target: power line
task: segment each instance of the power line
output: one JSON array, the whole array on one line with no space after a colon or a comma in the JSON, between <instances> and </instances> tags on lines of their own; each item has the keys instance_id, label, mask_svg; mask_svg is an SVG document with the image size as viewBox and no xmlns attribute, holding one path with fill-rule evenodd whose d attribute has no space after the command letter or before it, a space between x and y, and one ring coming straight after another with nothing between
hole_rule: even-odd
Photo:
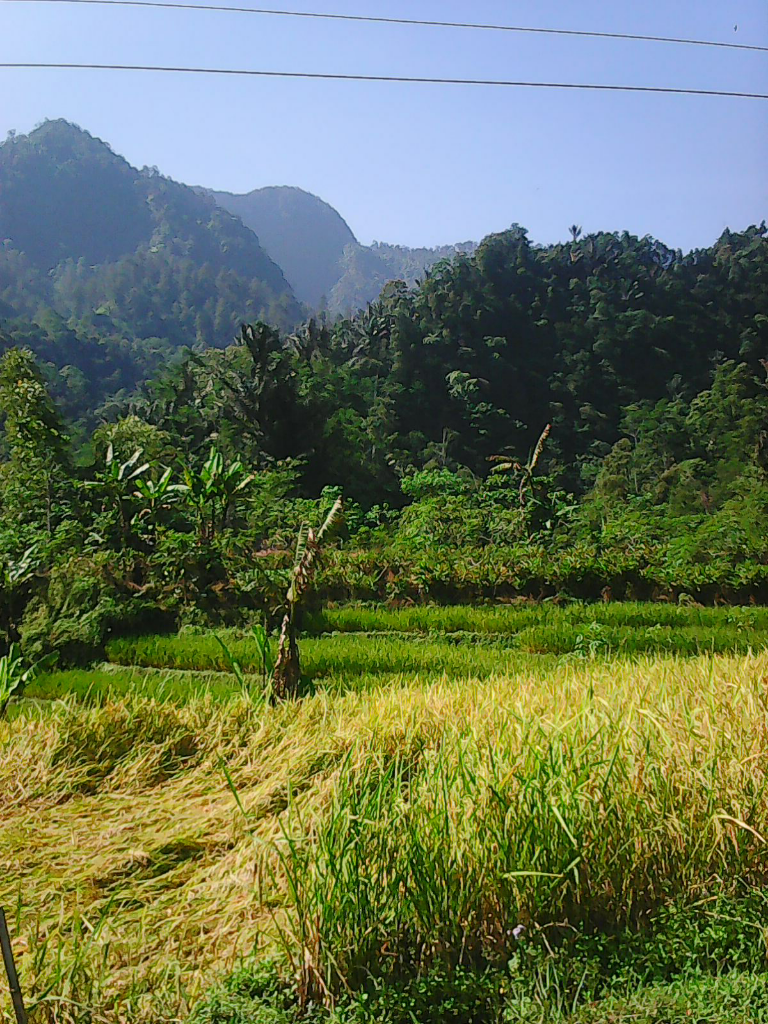
<instances>
[{"instance_id":1,"label":"power line","mask_svg":"<svg viewBox=\"0 0 768 1024\"><path fill-rule=\"evenodd\" d=\"M719 41L613 32L605 32L481 23L445 21L300 11L189 3L160 0L2 0L2 2L29 3L58 3L212 11L353 22L492 31L635 41L700 46L768 53L768 46Z\"/></svg>"},{"instance_id":2,"label":"power line","mask_svg":"<svg viewBox=\"0 0 768 1024\"><path fill-rule=\"evenodd\" d=\"M423 84L509 87L526 88L670 94L768 100L768 94L724 90L630 85L478 79L445 78L281 71L245 69L80 63L22 62L10 63L0 63L0 69L45 69L162 72L302 79Z\"/></svg>"}]
</instances>

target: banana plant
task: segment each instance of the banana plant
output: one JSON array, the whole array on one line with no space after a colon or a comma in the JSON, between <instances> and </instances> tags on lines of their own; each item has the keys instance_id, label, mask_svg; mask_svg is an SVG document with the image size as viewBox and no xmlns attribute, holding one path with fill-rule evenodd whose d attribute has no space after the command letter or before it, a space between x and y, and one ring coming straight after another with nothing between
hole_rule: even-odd
<instances>
[{"instance_id":1,"label":"banana plant","mask_svg":"<svg viewBox=\"0 0 768 1024\"><path fill-rule=\"evenodd\" d=\"M529 498L533 497L536 484L535 471L551 431L551 424L546 425L535 447L525 462L518 460L513 456L505 454L490 456L489 461L496 463L491 470L492 473L509 473L519 478L518 496L520 507L524 508Z\"/></svg>"},{"instance_id":2,"label":"banana plant","mask_svg":"<svg viewBox=\"0 0 768 1024\"><path fill-rule=\"evenodd\" d=\"M227 464L221 452L213 447L207 460L199 472L189 467L184 468L184 488L190 501L197 510L199 528L201 539L209 539L225 528L231 508L238 495L244 491L254 478L254 474L248 472L240 459Z\"/></svg>"},{"instance_id":3,"label":"banana plant","mask_svg":"<svg viewBox=\"0 0 768 1024\"><path fill-rule=\"evenodd\" d=\"M4 717L11 699L22 695L25 688L39 674L50 669L55 663L57 659L57 654L52 654L31 665L26 665L20 650L17 644L11 644L8 653L0 658L0 720Z\"/></svg>"},{"instance_id":4,"label":"banana plant","mask_svg":"<svg viewBox=\"0 0 768 1024\"><path fill-rule=\"evenodd\" d=\"M340 522L343 514L343 504L340 496L334 503L322 525L316 530L305 526L300 531L291 576L291 583L286 596L286 605L281 628L277 656L273 671L273 694L278 699L294 697L298 694L301 678L300 654L297 637L297 612L302 602L310 591L318 558L321 551L321 543Z\"/></svg>"},{"instance_id":5,"label":"banana plant","mask_svg":"<svg viewBox=\"0 0 768 1024\"><path fill-rule=\"evenodd\" d=\"M86 481L86 487L102 490L105 498L105 503L112 506L117 514L121 540L124 544L129 534L131 521L130 508L131 500L135 493L130 486L150 468L150 462L138 464L143 453L143 449L137 449L129 459L123 462L116 458L113 446L110 442L107 449L104 469L95 480Z\"/></svg>"},{"instance_id":6,"label":"banana plant","mask_svg":"<svg viewBox=\"0 0 768 1024\"><path fill-rule=\"evenodd\" d=\"M35 558L39 546L35 544L26 549L23 553L20 558L14 561L10 561L3 566L2 571L4 581L10 586L16 586L28 581L35 571L36 563Z\"/></svg>"},{"instance_id":7,"label":"banana plant","mask_svg":"<svg viewBox=\"0 0 768 1024\"><path fill-rule=\"evenodd\" d=\"M238 460L224 467L219 478L219 486L221 501L221 529L226 526L230 509L238 494L244 491L254 479L255 474L248 473L242 462Z\"/></svg>"},{"instance_id":8,"label":"banana plant","mask_svg":"<svg viewBox=\"0 0 768 1024\"><path fill-rule=\"evenodd\" d=\"M136 465L143 453L143 449L137 449L128 460L122 463L115 458L113 445L109 443L105 459L105 473L102 482L116 487L126 484L140 476L149 469L150 463L146 462L138 466Z\"/></svg>"},{"instance_id":9,"label":"banana plant","mask_svg":"<svg viewBox=\"0 0 768 1024\"><path fill-rule=\"evenodd\" d=\"M144 508L135 516L135 521L140 522L147 521L150 525L152 530L156 533L162 512L167 511L180 493L186 491L185 485L173 483L173 470L168 466L157 480L150 477L139 477L135 479L135 487L134 496L142 501Z\"/></svg>"},{"instance_id":10,"label":"banana plant","mask_svg":"<svg viewBox=\"0 0 768 1024\"><path fill-rule=\"evenodd\" d=\"M26 549L18 559L0 563L0 630L6 633L11 640L19 639L19 622L26 602L25 587L33 578L38 567L38 545L35 544Z\"/></svg>"}]
</instances>

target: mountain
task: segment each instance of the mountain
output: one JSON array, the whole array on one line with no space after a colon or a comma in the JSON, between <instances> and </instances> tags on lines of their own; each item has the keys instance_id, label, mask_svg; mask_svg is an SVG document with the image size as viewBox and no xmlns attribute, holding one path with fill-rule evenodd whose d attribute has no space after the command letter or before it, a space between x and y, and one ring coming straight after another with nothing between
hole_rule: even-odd
<instances>
[{"instance_id":1,"label":"mountain","mask_svg":"<svg viewBox=\"0 0 768 1024\"><path fill-rule=\"evenodd\" d=\"M114 396L129 392L188 348L227 347L243 323L264 320L285 331L295 328L312 308L346 316L372 302L391 279L413 284L434 264L458 251L473 251L473 243L427 250L379 244L361 246L340 214L323 200L298 188L271 187L239 196L190 187L163 176L154 168L137 169L104 142L66 120L47 121L27 135L10 135L0 147L0 352L17 343L31 347L45 364L56 397L72 417L95 410Z\"/></svg>"},{"instance_id":2,"label":"mountain","mask_svg":"<svg viewBox=\"0 0 768 1024\"><path fill-rule=\"evenodd\" d=\"M325 309L332 315L349 315L375 300L389 281L401 280L412 287L436 263L459 252L472 253L477 243L469 242L433 248L412 248L375 242L371 247L361 245L339 212L317 196L295 187L265 187L243 195L201 189L226 210L238 216L255 233L270 256L280 265L298 298L314 310Z\"/></svg>"},{"instance_id":3,"label":"mountain","mask_svg":"<svg viewBox=\"0 0 768 1024\"><path fill-rule=\"evenodd\" d=\"M137 170L102 141L64 120L48 121L27 136L11 136L0 148L0 305L31 317L47 306L65 317L88 320L107 317L111 326L131 338L159 337L177 344L226 345L241 321L262 317L287 328L299 322L303 312L280 268L266 254L253 232L209 198L150 169Z\"/></svg>"},{"instance_id":4,"label":"mountain","mask_svg":"<svg viewBox=\"0 0 768 1024\"><path fill-rule=\"evenodd\" d=\"M220 192L209 193L221 207L240 218L258 237L262 245L283 271L298 298L313 308L318 308L329 295L341 276L341 262L346 246L358 244L355 236L341 215L331 206L316 196L299 188L283 186L261 188L243 195Z\"/></svg>"}]
</instances>

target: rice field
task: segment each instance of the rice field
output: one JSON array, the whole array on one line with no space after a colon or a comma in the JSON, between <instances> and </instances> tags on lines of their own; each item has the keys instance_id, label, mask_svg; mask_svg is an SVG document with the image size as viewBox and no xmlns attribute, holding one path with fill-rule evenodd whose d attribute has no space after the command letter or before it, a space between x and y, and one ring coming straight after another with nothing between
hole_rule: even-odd
<instances>
[{"instance_id":1,"label":"rice field","mask_svg":"<svg viewBox=\"0 0 768 1024\"><path fill-rule=\"evenodd\" d=\"M768 1021L768 658L762 638L768 622L765 610L606 605L592 608L519 608L332 609L309 618L302 650L307 693L297 702L273 707L264 700L258 652L243 632L220 633L246 674L242 685L213 634L200 632L112 641L103 665L42 676L0 728L0 902L9 913L20 973L34 1021L270 1023L311 1021L617 1022ZM541 636L589 636L565 651L549 640L542 654L519 639L533 629ZM655 628L687 640L649 651L639 641ZM0 1020L11 1021L10 1005L0 984Z\"/></svg>"},{"instance_id":2,"label":"rice field","mask_svg":"<svg viewBox=\"0 0 768 1024\"><path fill-rule=\"evenodd\" d=\"M402 609L350 606L308 615L304 623L306 636L302 650L307 677L346 689L360 679L403 673L445 673L454 678L464 675L486 676L509 669L527 655L573 656L585 658L664 654L692 656L710 653L747 653L768 648L768 608L706 608L665 605L632 604L574 605L548 605L516 607L423 606ZM116 665L183 670L227 671L230 662L216 636L211 633L188 630L177 635L116 639L107 646L107 658ZM243 631L224 630L217 633L244 671L257 674L262 667L258 645Z\"/></svg>"},{"instance_id":3,"label":"rice field","mask_svg":"<svg viewBox=\"0 0 768 1024\"><path fill-rule=\"evenodd\" d=\"M540 603L524 601L518 604L478 606L461 605L453 606L423 605L395 608L361 604L330 608L308 615L306 624L308 632L361 632L383 630L390 632L430 632L494 634L510 635L530 627L549 627L561 625L586 626L595 623L605 626L630 630L645 627L699 628L711 631L732 626L761 631L768 631L768 607L708 607L683 603L613 602L586 604L575 601L559 604L553 601Z\"/></svg>"}]
</instances>

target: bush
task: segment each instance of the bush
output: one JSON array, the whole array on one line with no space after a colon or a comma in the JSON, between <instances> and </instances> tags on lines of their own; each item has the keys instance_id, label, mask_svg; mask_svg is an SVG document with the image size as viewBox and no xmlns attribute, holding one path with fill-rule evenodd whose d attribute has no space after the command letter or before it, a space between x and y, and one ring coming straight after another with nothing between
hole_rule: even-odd
<instances>
[{"instance_id":1,"label":"bush","mask_svg":"<svg viewBox=\"0 0 768 1024\"><path fill-rule=\"evenodd\" d=\"M166 617L154 601L130 590L125 581L130 578L129 564L114 553L102 552L91 556L76 556L54 567L49 576L44 590L28 603L21 625L22 644L27 657L36 658L51 651L59 652L62 663L74 664L92 661L110 635L138 631L163 624Z\"/></svg>"}]
</instances>

